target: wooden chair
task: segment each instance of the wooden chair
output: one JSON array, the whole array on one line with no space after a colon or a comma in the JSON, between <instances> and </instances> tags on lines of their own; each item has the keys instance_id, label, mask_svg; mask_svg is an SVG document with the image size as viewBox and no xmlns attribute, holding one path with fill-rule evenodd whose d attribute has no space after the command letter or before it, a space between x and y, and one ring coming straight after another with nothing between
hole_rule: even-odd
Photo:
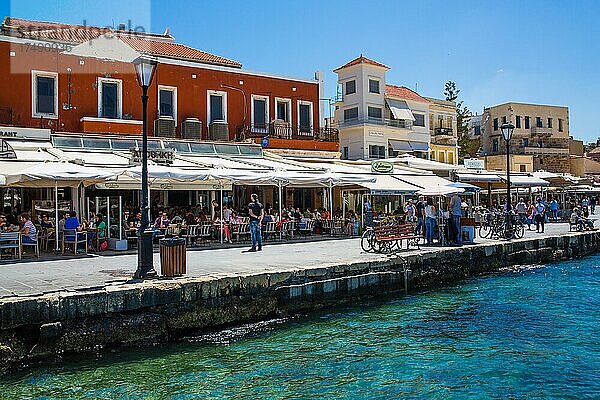
<instances>
[{"instance_id":1,"label":"wooden chair","mask_svg":"<svg viewBox=\"0 0 600 400\"><path fill-rule=\"evenodd\" d=\"M88 254L88 248L87 231L78 231L75 229L65 229L62 233L61 245L62 249L62 254L66 253L65 252L65 245L73 244L74 253L76 256L79 243L85 243L85 254Z\"/></svg>"},{"instance_id":2,"label":"wooden chair","mask_svg":"<svg viewBox=\"0 0 600 400\"><path fill-rule=\"evenodd\" d=\"M294 221L287 221L282 224L282 230L285 234L286 238L294 239L294 234L296 230L296 222Z\"/></svg>"},{"instance_id":3,"label":"wooden chair","mask_svg":"<svg viewBox=\"0 0 600 400\"><path fill-rule=\"evenodd\" d=\"M245 236L250 236L249 223L242 223L240 224L236 224L232 226L234 226L234 230L231 234L236 236L236 242L240 242L241 238Z\"/></svg>"},{"instance_id":4,"label":"wooden chair","mask_svg":"<svg viewBox=\"0 0 600 400\"><path fill-rule=\"evenodd\" d=\"M277 222L267 222L267 223L264 230L263 229L265 240L266 240L270 237L274 238L276 239L278 235L277 228Z\"/></svg>"},{"instance_id":5,"label":"wooden chair","mask_svg":"<svg viewBox=\"0 0 600 400\"><path fill-rule=\"evenodd\" d=\"M312 235L313 230L315 221L312 219L308 219L305 224L299 228L300 233L305 235L306 236Z\"/></svg>"},{"instance_id":6,"label":"wooden chair","mask_svg":"<svg viewBox=\"0 0 600 400\"><path fill-rule=\"evenodd\" d=\"M199 225L188 225L186 234L182 235L182 237L186 239L186 243L190 245L195 244L199 236L198 232L201 226Z\"/></svg>"},{"instance_id":7,"label":"wooden chair","mask_svg":"<svg viewBox=\"0 0 600 400\"><path fill-rule=\"evenodd\" d=\"M205 245L211 237L211 235L212 225L203 225L199 227L198 236L202 241Z\"/></svg>"},{"instance_id":8,"label":"wooden chair","mask_svg":"<svg viewBox=\"0 0 600 400\"><path fill-rule=\"evenodd\" d=\"M32 243L23 241L21 237L20 244L21 248L20 251L21 255L23 252L23 247L27 246L32 247L34 247L35 254L36 258L39 258L39 241L38 234L36 231L34 242Z\"/></svg>"},{"instance_id":9,"label":"wooden chair","mask_svg":"<svg viewBox=\"0 0 600 400\"><path fill-rule=\"evenodd\" d=\"M7 232L3 233L0 233L0 257L1 255L1 251L7 249L12 249L16 258L18 254L18 259L20 260L22 256L21 251L21 236L19 232Z\"/></svg>"}]
</instances>

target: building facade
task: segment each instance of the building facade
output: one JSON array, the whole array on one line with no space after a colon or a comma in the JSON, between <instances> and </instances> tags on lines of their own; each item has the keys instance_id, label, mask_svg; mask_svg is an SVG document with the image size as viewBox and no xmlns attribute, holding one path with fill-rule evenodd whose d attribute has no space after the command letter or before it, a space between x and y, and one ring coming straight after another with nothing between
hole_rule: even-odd
<instances>
[{"instance_id":1,"label":"building facade","mask_svg":"<svg viewBox=\"0 0 600 400\"><path fill-rule=\"evenodd\" d=\"M426 98L430 101L429 112L430 155L430 159L443 163L454 164L458 163L458 142L457 134L458 130L456 114L456 105L454 102L432 98Z\"/></svg>"},{"instance_id":2,"label":"building facade","mask_svg":"<svg viewBox=\"0 0 600 400\"><path fill-rule=\"evenodd\" d=\"M336 130L322 128L320 103L323 79L299 79L243 70L240 63L177 43L169 33L157 34L135 32L121 27L115 29L30 21L7 17L3 20L0 38L0 69L4 78L0 84L0 124L22 127L48 128L55 132L129 135L142 133L140 90L131 60L136 55L151 56L159 62L148 95L149 136L218 141L251 141L263 144L268 150L302 154L311 153L332 157L340 155Z\"/></svg>"},{"instance_id":3,"label":"building facade","mask_svg":"<svg viewBox=\"0 0 600 400\"><path fill-rule=\"evenodd\" d=\"M569 144L570 140L569 125L569 112L568 107L530 104L510 102L484 109L483 117L482 147L486 162L486 169L506 170L506 143L503 138L500 126L508 122L512 123L515 127L510 144L510 153L513 158L511 162L511 169L522 172L529 172L541 170L559 173L570 173L570 165Z\"/></svg>"},{"instance_id":4,"label":"building facade","mask_svg":"<svg viewBox=\"0 0 600 400\"><path fill-rule=\"evenodd\" d=\"M424 97L406 87L386 84L386 72L390 67L361 56L334 70L338 77L339 95L335 104L334 124L339 128L341 158L354 160L361 159L369 160L394 157L400 154L409 153L427 160L431 155L434 159L455 164L458 160L455 103Z\"/></svg>"}]
</instances>

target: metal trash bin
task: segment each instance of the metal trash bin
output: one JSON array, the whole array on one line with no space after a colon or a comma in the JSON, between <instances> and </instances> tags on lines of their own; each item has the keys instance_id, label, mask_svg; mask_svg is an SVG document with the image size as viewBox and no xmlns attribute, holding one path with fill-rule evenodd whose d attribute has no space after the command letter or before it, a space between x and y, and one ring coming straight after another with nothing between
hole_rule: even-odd
<instances>
[{"instance_id":1,"label":"metal trash bin","mask_svg":"<svg viewBox=\"0 0 600 400\"><path fill-rule=\"evenodd\" d=\"M161 275L168 277L180 276L186 274L186 241L182 238L169 238L160 240L160 249L161 271Z\"/></svg>"}]
</instances>

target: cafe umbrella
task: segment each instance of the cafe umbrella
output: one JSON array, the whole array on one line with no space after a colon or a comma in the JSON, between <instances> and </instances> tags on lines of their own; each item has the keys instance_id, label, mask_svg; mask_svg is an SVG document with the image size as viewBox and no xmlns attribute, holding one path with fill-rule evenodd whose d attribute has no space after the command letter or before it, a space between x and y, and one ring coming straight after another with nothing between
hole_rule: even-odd
<instances>
[{"instance_id":1,"label":"cafe umbrella","mask_svg":"<svg viewBox=\"0 0 600 400\"><path fill-rule=\"evenodd\" d=\"M45 187L54 187L55 215L55 223L57 228L58 222L58 187L79 187L80 184L87 186L94 184L116 179L117 175L113 172L91 167L88 167L63 161L58 162L48 162L36 164L20 171L5 175L6 185L14 187L32 187L36 188ZM58 238L56 235L56 250L58 253L59 247Z\"/></svg>"}]
</instances>

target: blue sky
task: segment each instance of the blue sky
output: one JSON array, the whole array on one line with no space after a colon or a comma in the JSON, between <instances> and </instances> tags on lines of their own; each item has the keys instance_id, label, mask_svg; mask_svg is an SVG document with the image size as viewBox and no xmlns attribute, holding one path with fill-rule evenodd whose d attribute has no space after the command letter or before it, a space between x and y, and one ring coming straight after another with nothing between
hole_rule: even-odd
<instances>
[{"instance_id":1,"label":"blue sky","mask_svg":"<svg viewBox=\"0 0 600 400\"><path fill-rule=\"evenodd\" d=\"M461 98L472 111L481 112L483 107L509 101L518 101L570 106L570 134L586 141L595 141L600 134L600 124L596 119L600 81L597 76L600 69L600 1L587 0L573 1L438 1L434 0L326 1L276 1L104 0L100 1L68 0L0 0L2 14L34 19L106 26L130 21L154 32L163 32L167 26L179 42L242 62L246 69L310 78L317 69L326 72L326 97L333 97L336 89L336 77L332 70L362 53L391 67L387 77L388 83L405 85L427 96L442 97L444 82L453 79L461 90Z\"/></svg>"}]
</instances>

